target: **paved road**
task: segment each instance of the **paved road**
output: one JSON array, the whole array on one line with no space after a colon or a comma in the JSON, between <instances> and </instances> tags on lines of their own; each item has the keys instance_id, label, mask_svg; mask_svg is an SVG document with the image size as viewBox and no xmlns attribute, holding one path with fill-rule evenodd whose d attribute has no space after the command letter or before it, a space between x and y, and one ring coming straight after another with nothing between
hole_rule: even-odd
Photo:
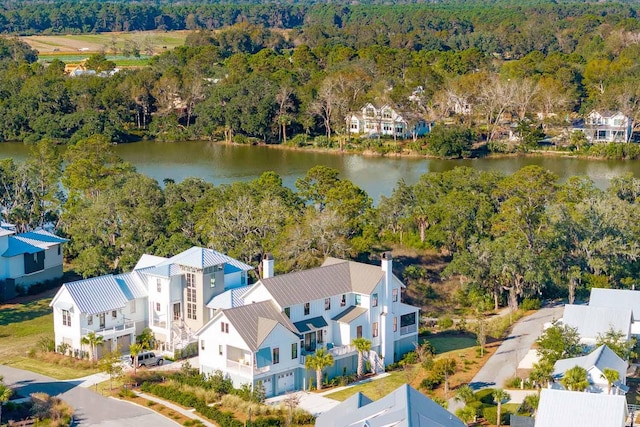
<instances>
[{"instance_id":1,"label":"paved road","mask_svg":"<svg viewBox=\"0 0 640 427\"><path fill-rule=\"evenodd\" d=\"M44 392L53 396L57 395L73 407L75 411L74 416L79 426L120 427L174 427L178 424L148 409L133 404L102 396L82 386L82 382L77 380L61 381L31 372L0 365L0 375L4 376L4 382L13 388L16 393L25 397L34 392Z\"/></svg>"},{"instance_id":2,"label":"paved road","mask_svg":"<svg viewBox=\"0 0 640 427\"><path fill-rule=\"evenodd\" d=\"M514 376L519 363L529 350L536 339L540 336L544 324L562 316L564 305L560 305L543 307L535 313L518 321L513 328L511 333L502 343L498 349L474 377L470 385L475 390L490 387L503 387L505 380Z\"/></svg>"}]
</instances>

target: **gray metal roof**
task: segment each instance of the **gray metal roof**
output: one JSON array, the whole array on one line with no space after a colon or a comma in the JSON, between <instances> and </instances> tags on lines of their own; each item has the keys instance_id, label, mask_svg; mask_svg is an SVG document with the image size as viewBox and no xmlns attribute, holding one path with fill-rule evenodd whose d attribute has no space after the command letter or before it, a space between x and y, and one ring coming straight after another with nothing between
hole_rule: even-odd
<instances>
[{"instance_id":1,"label":"gray metal roof","mask_svg":"<svg viewBox=\"0 0 640 427\"><path fill-rule=\"evenodd\" d=\"M271 301L265 301L246 305L228 309L221 310L252 351L257 351L261 344L268 334L278 323L282 325L293 333L297 335L297 330L288 317L278 310L278 307Z\"/></svg>"},{"instance_id":2,"label":"gray metal roof","mask_svg":"<svg viewBox=\"0 0 640 427\"><path fill-rule=\"evenodd\" d=\"M634 315L634 318L640 318L640 291L636 290L610 289L593 288L592 287L589 302L589 306L620 308L626 308L631 309Z\"/></svg>"},{"instance_id":3,"label":"gray metal roof","mask_svg":"<svg viewBox=\"0 0 640 427\"><path fill-rule=\"evenodd\" d=\"M230 264L235 266L244 271L249 271L255 269L248 265L216 251L211 249L193 246L193 247L180 253L157 265L160 265L176 264L201 269L217 265Z\"/></svg>"},{"instance_id":4,"label":"gray metal roof","mask_svg":"<svg viewBox=\"0 0 640 427\"><path fill-rule=\"evenodd\" d=\"M582 338L596 338L599 334L603 334L612 328L617 331L621 331L627 340L629 337L631 324L633 317L630 309L574 305L566 304L564 310L562 323L569 326L577 328L578 332Z\"/></svg>"},{"instance_id":5,"label":"gray metal roof","mask_svg":"<svg viewBox=\"0 0 640 427\"><path fill-rule=\"evenodd\" d=\"M350 426L359 427L365 426L374 427L392 426L397 427L466 427L464 423L441 406L408 385L404 384L381 399L372 402L368 399L364 399L357 395L341 403L330 410L319 415L315 425L321 427L346 427Z\"/></svg>"},{"instance_id":6,"label":"gray metal roof","mask_svg":"<svg viewBox=\"0 0 640 427\"><path fill-rule=\"evenodd\" d=\"M121 286L113 275L107 275L64 284L63 285L68 291L81 313L92 314L96 314L113 310L125 307L128 300L127 295L122 291Z\"/></svg>"},{"instance_id":7,"label":"gray metal roof","mask_svg":"<svg viewBox=\"0 0 640 427\"><path fill-rule=\"evenodd\" d=\"M348 324L350 323L361 315L367 312L367 309L360 306L350 306L345 310L337 315L331 320L343 323Z\"/></svg>"},{"instance_id":8,"label":"gray metal roof","mask_svg":"<svg viewBox=\"0 0 640 427\"><path fill-rule=\"evenodd\" d=\"M579 357L558 360L554 366L554 371L553 376L560 377L568 370L578 365L588 371L590 368L595 367L602 371L606 368L609 368L618 371L620 378L625 378L627 370L627 363L608 347L606 345L602 345L587 355Z\"/></svg>"},{"instance_id":9,"label":"gray metal roof","mask_svg":"<svg viewBox=\"0 0 640 427\"><path fill-rule=\"evenodd\" d=\"M536 417L535 427L583 426L614 427L624 427L627 414L627 404L625 396L549 389L542 389Z\"/></svg>"},{"instance_id":10,"label":"gray metal roof","mask_svg":"<svg viewBox=\"0 0 640 427\"><path fill-rule=\"evenodd\" d=\"M383 278L383 273L381 267L333 258L328 258L322 266L307 270L280 275L269 278L261 279L261 282L279 305L285 307L310 301L352 292L364 294L370 294L377 285Z\"/></svg>"},{"instance_id":11,"label":"gray metal roof","mask_svg":"<svg viewBox=\"0 0 640 427\"><path fill-rule=\"evenodd\" d=\"M143 298L148 296L148 292L142 277L139 273L135 271L133 272L125 273L114 276L124 293L129 293L128 300L139 298Z\"/></svg>"},{"instance_id":12,"label":"gray metal roof","mask_svg":"<svg viewBox=\"0 0 640 427\"><path fill-rule=\"evenodd\" d=\"M206 305L207 308L216 309L227 309L240 306L244 304L244 300L242 299L242 295L252 287L250 286L241 286L243 287L233 288L213 297Z\"/></svg>"}]
</instances>

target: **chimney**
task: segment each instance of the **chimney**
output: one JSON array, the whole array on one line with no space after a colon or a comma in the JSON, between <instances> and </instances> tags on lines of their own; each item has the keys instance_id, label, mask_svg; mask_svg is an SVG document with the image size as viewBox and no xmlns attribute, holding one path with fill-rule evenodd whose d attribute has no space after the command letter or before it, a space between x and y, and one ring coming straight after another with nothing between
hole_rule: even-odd
<instances>
[{"instance_id":1,"label":"chimney","mask_svg":"<svg viewBox=\"0 0 640 427\"><path fill-rule=\"evenodd\" d=\"M273 256L269 253L268 253L264 255L262 263L263 263L262 268L263 278L270 278L274 276L274 261Z\"/></svg>"}]
</instances>

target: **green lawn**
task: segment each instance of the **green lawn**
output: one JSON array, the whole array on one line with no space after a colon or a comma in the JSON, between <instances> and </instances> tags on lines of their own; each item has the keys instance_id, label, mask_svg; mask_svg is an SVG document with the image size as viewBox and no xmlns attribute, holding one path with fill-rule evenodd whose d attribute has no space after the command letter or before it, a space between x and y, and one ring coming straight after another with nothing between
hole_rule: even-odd
<instances>
[{"instance_id":1,"label":"green lawn","mask_svg":"<svg viewBox=\"0 0 640 427\"><path fill-rule=\"evenodd\" d=\"M48 355L37 354L36 357L28 357L29 350L38 349L38 341L42 338L54 338L53 324L53 315L49 304L52 298L42 298L32 302L21 304L8 304L0 305L0 363L14 367L28 370L59 379L71 379L97 372L97 369L84 369L74 364L72 359L64 360L64 365L53 363L53 359L49 360Z\"/></svg>"},{"instance_id":2,"label":"green lawn","mask_svg":"<svg viewBox=\"0 0 640 427\"><path fill-rule=\"evenodd\" d=\"M477 341L474 336L466 335L430 335L425 337L421 337L421 342L428 341L434 347L436 354L440 354L477 346Z\"/></svg>"},{"instance_id":3,"label":"green lawn","mask_svg":"<svg viewBox=\"0 0 640 427\"><path fill-rule=\"evenodd\" d=\"M371 399L376 400L388 394L402 385L407 383L407 378L403 371L394 371L384 378L375 380L344 389L328 395L326 397L340 401L345 400L357 392L361 392Z\"/></svg>"}]
</instances>

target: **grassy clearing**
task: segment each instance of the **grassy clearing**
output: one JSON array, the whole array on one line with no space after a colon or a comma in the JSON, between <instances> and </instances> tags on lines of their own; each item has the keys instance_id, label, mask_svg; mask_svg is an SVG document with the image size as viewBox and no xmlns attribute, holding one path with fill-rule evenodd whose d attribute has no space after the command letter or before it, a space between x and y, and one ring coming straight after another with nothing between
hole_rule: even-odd
<instances>
[{"instance_id":1,"label":"grassy clearing","mask_svg":"<svg viewBox=\"0 0 640 427\"><path fill-rule=\"evenodd\" d=\"M420 341L422 342L426 340L433 346L437 355L453 351L465 349L477 346L477 341L475 336L471 335L455 335L443 334L441 335L433 335L422 337Z\"/></svg>"},{"instance_id":2,"label":"grassy clearing","mask_svg":"<svg viewBox=\"0 0 640 427\"><path fill-rule=\"evenodd\" d=\"M52 354L40 354L37 347L40 339L53 339L54 335L53 326L53 315L49 303L56 290L52 290L31 301L17 303L9 303L0 305L0 360L2 364L42 374L58 379L70 379L98 372L97 368L89 367L89 363L80 363L68 357ZM29 357L29 351L36 350L35 357Z\"/></svg>"}]
</instances>

